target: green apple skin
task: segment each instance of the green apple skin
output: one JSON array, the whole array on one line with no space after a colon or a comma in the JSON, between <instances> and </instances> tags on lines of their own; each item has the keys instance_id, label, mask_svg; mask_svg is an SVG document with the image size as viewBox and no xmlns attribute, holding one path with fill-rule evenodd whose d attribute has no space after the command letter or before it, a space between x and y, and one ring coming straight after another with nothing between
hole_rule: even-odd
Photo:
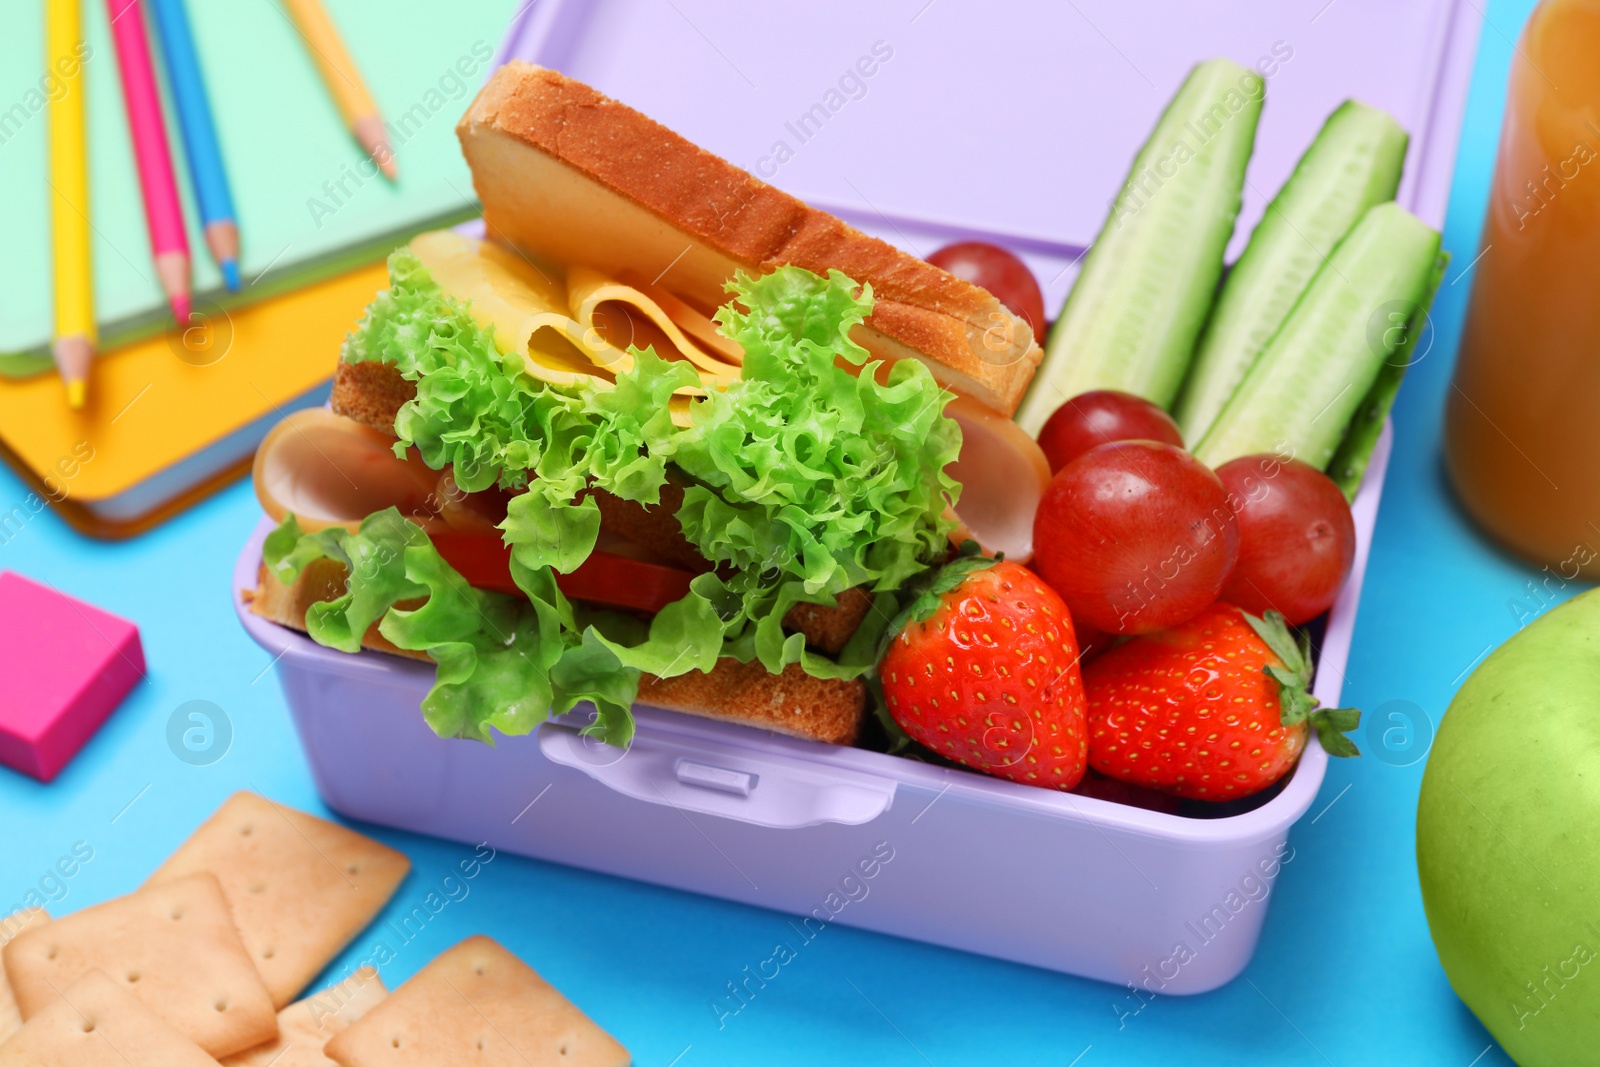
<instances>
[{"instance_id":1,"label":"green apple skin","mask_svg":"<svg viewBox=\"0 0 1600 1067\"><path fill-rule=\"evenodd\" d=\"M1424 775L1418 809L1417 856L1423 901L1434 944L1453 989L1514 1059L1526 1067L1600 1062L1600 592L1598 588L1565 603L1518 633L1492 654L1461 687L1443 720Z\"/></svg>"}]
</instances>

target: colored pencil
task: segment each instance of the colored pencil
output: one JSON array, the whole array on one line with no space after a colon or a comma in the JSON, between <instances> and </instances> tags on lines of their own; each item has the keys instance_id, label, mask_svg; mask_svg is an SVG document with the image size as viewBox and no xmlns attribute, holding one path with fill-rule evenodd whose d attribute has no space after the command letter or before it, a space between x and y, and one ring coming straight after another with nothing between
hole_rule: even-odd
<instances>
[{"instance_id":1,"label":"colored pencil","mask_svg":"<svg viewBox=\"0 0 1600 1067\"><path fill-rule=\"evenodd\" d=\"M171 161L170 149L146 35L146 29L141 0L106 0L143 199L156 273L179 324L188 325L190 307L190 254L183 212Z\"/></svg>"},{"instance_id":2,"label":"colored pencil","mask_svg":"<svg viewBox=\"0 0 1600 1067\"><path fill-rule=\"evenodd\" d=\"M82 66L84 55L79 0L45 0L46 71L60 79L66 90L50 100L48 117L52 224L55 326L52 352L72 408L81 408L86 398L88 374L97 338L93 297L89 192L85 127L85 83Z\"/></svg>"},{"instance_id":3,"label":"colored pencil","mask_svg":"<svg viewBox=\"0 0 1600 1067\"><path fill-rule=\"evenodd\" d=\"M397 174L393 150L389 143L381 115L335 25L320 0L283 0L285 7L304 38L328 90L355 137L386 177L393 181Z\"/></svg>"},{"instance_id":4,"label":"colored pencil","mask_svg":"<svg viewBox=\"0 0 1600 1067\"><path fill-rule=\"evenodd\" d=\"M148 0L165 64L169 89L176 107L192 184L197 199L207 244L230 290L239 290L239 235L232 198L192 31L183 0Z\"/></svg>"}]
</instances>

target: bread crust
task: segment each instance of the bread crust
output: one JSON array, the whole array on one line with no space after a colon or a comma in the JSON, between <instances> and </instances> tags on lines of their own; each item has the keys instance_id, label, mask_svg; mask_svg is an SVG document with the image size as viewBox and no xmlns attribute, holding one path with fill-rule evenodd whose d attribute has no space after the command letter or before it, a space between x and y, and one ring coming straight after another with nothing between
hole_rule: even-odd
<instances>
[{"instance_id":1,"label":"bread crust","mask_svg":"<svg viewBox=\"0 0 1600 1067\"><path fill-rule=\"evenodd\" d=\"M633 542L647 549L661 560L697 574L713 569L711 564L688 540L676 515L684 500L683 487L670 479L661 487L659 504L649 506L621 498L605 490L591 489L588 494L595 500L599 510L602 529Z\"/></svg>"},{"instance_id":2,"label":"bread crust","mask_svg":"<svg viewBox=\"0 0 1600 1067\"><path fill-rule=\"evenodd\" d=\"M856 632L873 606L872 596L860 587L855 587L840 593L835 605L827 605L803 603L795 605L785 616L783 622L785 629L805 634L808 645L829 655L837 655Z\"/></svg>"},{"instance_id":3,"label":"bread crust","mask_svg":"<svg viewBox=\"0 0 1600 1067\"><path fill-rule=\"evenodd\" d=\"M729 266L760 274L790 263L822 274L833 268L872 286L877 307L856 338L877 356L919 358L940 381L1010 417L1015 411L1043 355L1026 322L1008 311L990 293L866 234L765 183L634 110L558 72L515 61L496 70L456 128L492 235L538 251L540 219L531 217L524 173L531 161L514 150L537 152L576 172L568 180L591 182L641 208L701 252L712 274Z\"/></svg>"},{"instance_id":4,"label":"bread crust","mask_svg":"<svg viewBox=\"0 0 1600 1067\"><path fill-rule=\"evenodd\" d=\"M820 679L807 674L795 663L773 676L758 662L743 664L731 659L719 659L710 672L693 671L668 680L642 675L638 701L643 704L769 730L809 740L845 745L855 741L866 698L866 687L861 680ZM336 598L345 591L346 569L337 561L322 559L308 565L293 585L282 584L263 564L259 570L257 589L243 593L253 614L304 633L306 612L313 603ZM383 637L375 622L362 638L364 648L431 663L425 653L400 649ZM413 609L418 603L408 601L400 606Z\"/></svg>"},{"instance_id":5,"label":"bread crust","mask_svg":"<svg viewBox=\"0 0 1600 1067\"><path fill-rule=\"evenodd\" d=\"M859 680L820 679L805 673L798 664L790 664L779 675L770 674L758 661L747 664L720 658L711 672L692 671L666 680L647 675L641 678L638 703L718 719L807 739L848 746L856 740L866 697L865 684Z\"/></svg>"},{"instance_id":6,"label":"bread crust","mask_svg":"<svg viewBox=\"0 0 1600 1067\"><path fill-rule=\"evenodd\" d=\"M375 361L350 363L341 359L337 364L329 404L335 413L391 435L395 432L395 420L400 408L415 397L417 392L415 383L405 379L393 364Z\"/></svg>"}]
</instances>

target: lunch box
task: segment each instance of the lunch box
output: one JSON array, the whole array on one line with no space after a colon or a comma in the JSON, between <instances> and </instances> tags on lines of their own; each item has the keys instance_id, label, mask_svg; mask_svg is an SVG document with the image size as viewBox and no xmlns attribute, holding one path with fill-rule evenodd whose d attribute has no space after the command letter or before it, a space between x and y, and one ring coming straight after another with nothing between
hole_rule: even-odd
<instances>
[{"instance_id":1,"label":"lunch box","mask_svg":"<svg viewBox=\"0 0 1600 1067\"><path fill-rule=\"evenodd\" d=\"M585 738L583 709L492 746L434 736L418 708L434 677L432 665L374 652L344 655L252 614L242 596L256 586L262 541L272 524L264 519L237 559L232 590L241 623L272 658L318 791L331 808L350 817L787 912L801 938L836 922L1167 994L1196 994L1229 982L1249 961L1288 852L1288 831L1316 798L1328 759L1313 737L1294 773L1272 799L1240 815L1191 819L860 749L839 747L641 706L635 742L624 752ZM988 239L1024 254L1056 308L1133 155L1189 64L1210 55L1274 57L1267 98L1233 253L1328 112L1349 95L1389 109L1414 135L1399 200L1435 227L1441 225L1480 18L1471 4L1442 0L1345 0L1322 11L1263 0L1229 4L993 3L979 16L956 0L861 5L835 0L756 17L731 1L546 0L523 9L500 50L586 80L757 174L916 254L960 238ZM1354 569L1321 635L1314 695L1337 707L1391 442L1386 429L1352 509L1359 541ZM948 168L933 181L895 177L922 158ZM952 56L971 58L960 94L945 86ZM1075 143L1019 137L1028 107L1033 125ZM919 156L910 134L942 142ZM1095 114L1061 118L1071 99Z\"/></svg>"}]
</instances>

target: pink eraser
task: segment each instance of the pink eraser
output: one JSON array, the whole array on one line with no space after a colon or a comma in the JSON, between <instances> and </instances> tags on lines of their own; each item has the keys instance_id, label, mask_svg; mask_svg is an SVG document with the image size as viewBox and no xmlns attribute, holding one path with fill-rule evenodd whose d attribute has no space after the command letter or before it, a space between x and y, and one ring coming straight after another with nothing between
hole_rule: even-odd
<instances>
[{"instance_id":1,"label":"pink eraser","mask_svg":"<svg viewBox=\"0 0 1600 1067\"><path fill-rule=\"evenodd\" d=\"M54 778L146 672L137 626L130 622L9 571L0 571L0 722L0 763L47 782Z\"/></svg>"}]
</instances>

